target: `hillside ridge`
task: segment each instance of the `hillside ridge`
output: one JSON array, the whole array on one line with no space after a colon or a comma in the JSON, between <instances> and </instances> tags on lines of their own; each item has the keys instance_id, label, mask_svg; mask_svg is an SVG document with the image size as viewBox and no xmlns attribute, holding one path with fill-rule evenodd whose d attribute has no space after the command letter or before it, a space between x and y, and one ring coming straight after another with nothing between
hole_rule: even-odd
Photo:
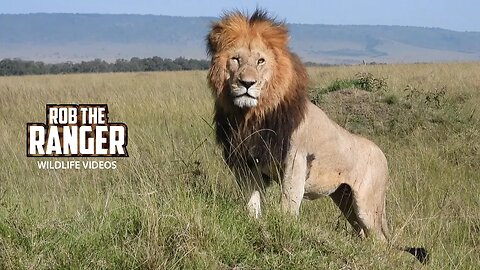
<instances>
[{"instance_id":1,"label":"hillside ridge","mask_svg":"<svg viewBox=\"0 0 480 270\"><path fill-rule=\"evenodd\" d=\"M157 15L108 14L38 13L30 14L0 14L0 48L0 58L17 58L50 62L74 61L75 62L100 58L109 61L122 58L159 56L169 58L183 57L201 59L206 59L206 55L204 42L209 26L216 18L212 17L185 17ZM446 29L409 26L303 24L294 23L288 24L291 35L291 48L306 61L335 64L347 64L363 62L427 62L450 61L469 61L480 60L480 32L460 32Z\"/></svg>"}]
</instances>

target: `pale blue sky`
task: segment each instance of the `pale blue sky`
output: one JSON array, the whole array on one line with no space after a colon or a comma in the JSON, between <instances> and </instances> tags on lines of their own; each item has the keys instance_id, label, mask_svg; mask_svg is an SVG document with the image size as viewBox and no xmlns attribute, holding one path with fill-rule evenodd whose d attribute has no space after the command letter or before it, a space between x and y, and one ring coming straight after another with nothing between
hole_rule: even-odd
<instances>
[{"instance_id":1,"label":"pale blue sky","mask_svg":"<svg viewBox=\"0 0 480 270\"><path fill-rule=\"evenodd\" d=\"M480 31L480 0L337 0L300 0L290 1L278 0L252 1L248 0L242 1L227 0L221 1L205 0L89 0L71 1L67 0L0 0L0 13L28 13L43 12L56 13L60 12L73 13L145 14L184 16L218 16L224 10L229 10L234 8L251 11L257 6L265 8L280 18L292 23L339 24L397 25L437 27L461 31Z\"/></svg>"}]
</instances>

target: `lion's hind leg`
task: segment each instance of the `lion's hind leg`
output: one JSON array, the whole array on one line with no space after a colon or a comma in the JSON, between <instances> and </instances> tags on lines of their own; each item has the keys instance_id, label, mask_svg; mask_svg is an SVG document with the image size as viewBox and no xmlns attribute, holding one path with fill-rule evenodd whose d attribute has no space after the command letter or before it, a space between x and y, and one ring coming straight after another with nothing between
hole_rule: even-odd
<instances>
[{"instance_id":1,"label":"lion's hind leg","mask_svg":"<svg viewBox=\"0 0 480 270\"><path fill-rule=\"evenodd\" d=\"M387 241L387 236L386 221L384 213L384 204L380 197L378 197L378 203L373 197L371 201L364 198L360 198L352 188L347 184L341 184L334 193L333 192L330 196L335 203L340 209L359 236L363 238L373 235L378 239L383 241Z\"/></svg>"},{"instance_id":2,"label":"lion's hind leg","mask_svg":"<svg viewBox=\"0 0 480 270\"><path fill-rule=\"evenodd\" d=\"M348 184L341 184L335 192L330 195L330 196L335 203L341 210L349 222L358 234L363 238L372 234L378 239L386 242L388 239L388 232L387 223L385 215L384 199L382 197L378 197L376 202L374 197L373 199L376 203L365 205L355 197L355 193ZM401 248L397 247L399 249L407 252L415 256L422 264L426 264L429 260L429 255L426 249L421 247L420 248L410 247Z\"/></svg>"},{"instance_id":3,"label":"lion's hind leg","mask_svg":"<svg viewBox=\"0 0 480 270\"><path fill-rule=\"evenodd\" d=\"M358 218L357 213L356 205L353 197L352 190L350 186L346 184L341 184L330 196L334 202L340 209L348 221L360 237L364 238L365 234L363 229L363 225L361 224L361 220Z\"/></svg>"}]
</instances>

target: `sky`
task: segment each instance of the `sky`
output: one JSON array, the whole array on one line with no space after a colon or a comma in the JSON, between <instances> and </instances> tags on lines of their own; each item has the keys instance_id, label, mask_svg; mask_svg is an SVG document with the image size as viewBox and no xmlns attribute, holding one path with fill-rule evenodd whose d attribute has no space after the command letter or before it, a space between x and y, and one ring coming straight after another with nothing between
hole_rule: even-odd
<instances>
[{"instance_id":1,"label":"sky","mask_svg":"<svg viewBox=\"0 0 480 270\"><path fill-rule=\"evenodd\" d=\"M147 14L181 16L219 16L223 11L235 9L246 11L251 11L258 7L266 9L272 14L291 23L360 25L394 25L432 27L436 27L459 31L480 31L480 0L341 0L266 0L262 1L244 0L183 0L86 0L0 0L0 13L7 14L32 13L42 12L53 13L94 13L117 14Z\"/></svg>"}]
</instances>

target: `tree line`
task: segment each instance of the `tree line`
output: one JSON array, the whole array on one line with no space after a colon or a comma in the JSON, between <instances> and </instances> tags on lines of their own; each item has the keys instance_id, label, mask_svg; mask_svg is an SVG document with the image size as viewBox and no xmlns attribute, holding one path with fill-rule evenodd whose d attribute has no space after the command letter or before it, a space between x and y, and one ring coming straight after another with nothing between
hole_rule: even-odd
<instances>
[{"instance_id":1,"label":"tree line","mask_svg":"<svg viewBox=\"0 0 480 270\"><path fill-rule=\"evenodd\" d=\"M134 57L129 60L123 59L119 59L112 63L99 59L88 61L84 61L76 63L71 62L53 63L46 63L39 61L30 61L18 59L6 59L0 60L0 76L21 75L61 74L74 73L91 73L114 72L135 72L158 71L202 70L208 69L210 65L210 61L206 60L188 59L181 57L173 59L157 57L143 58Z\"/></svg>"},{"instance_id":2,"label":"tree line","mask_svg":"<svg viewBox=\"0 0 480 270\"><path fill-rule=\"evenodd\" d=\"M144 58L133 57L129 60L123 59L118 59L114 62L110 63L100 59L96 59L89 61L85 61L74 63L70 61L59 63L46 63L39 61L22 60L17 58L0 60L0 76L38 75L47 74L91 73L120 72L137 72L160 71L202 70L207 70L210 66L210 60L187 59L183 57L179 57L174 59L156 57ZM311 62L305 62L304 64L309 67L330 66L330 64L323 64Z\"/></svg>"}]
</instances>

